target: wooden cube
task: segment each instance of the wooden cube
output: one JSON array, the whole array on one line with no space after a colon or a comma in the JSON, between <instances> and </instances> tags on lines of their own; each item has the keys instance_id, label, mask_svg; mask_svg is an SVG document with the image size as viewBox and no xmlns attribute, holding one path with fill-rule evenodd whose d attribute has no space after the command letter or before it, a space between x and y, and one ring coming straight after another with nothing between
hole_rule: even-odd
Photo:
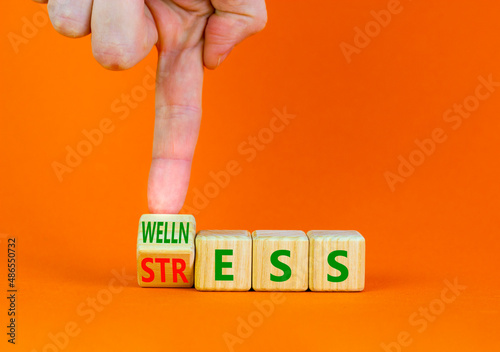
<instances>
[{"instance_id":1,"label":"wooden cube","mask_svg":"<svg viewBox=\"0 0 500 352\"><path fill-rule=\"evenodd\" d=\"M308 287L308 256L309 242L307 237L303 231L289 231L259 230L253 232L253 262L252 285L253 289L257 291L305 291Z\"/></svg>"},{"instance_id":2,"label":"wooden cube","mask_svg":"<svg viewBox=\"0 0 500 352\"><path fill-rule=\"evenodd\" d=\"M194 280L194 269L196 224L193 215L145 214L140 218L137 243L137 276L139 285L145 287L192 287Z\"/></svg>"},{"instance_id":3,"label":"wooden cube","mask_svg":"<svg viewBox=\"0 0 500 352\"><path fill-rule=\"evenodd\" d=\"M365 240L361 234L356 231L337 231L316 230L307 232L309 240L309 288L313 291L363 291L365 283Z\"/></svg>"},{"instance_id":4,"label":"wooden cube","mask_svg":"<svg viewBox=\"0 0 500 352\"><path fill-rule=\"evenodd\" d=\"M208 230L199 232L196 237L195 289L203 291L248 291L251 287L252 240L249 231L241 230Z\"/></svg>"}]
</instances>

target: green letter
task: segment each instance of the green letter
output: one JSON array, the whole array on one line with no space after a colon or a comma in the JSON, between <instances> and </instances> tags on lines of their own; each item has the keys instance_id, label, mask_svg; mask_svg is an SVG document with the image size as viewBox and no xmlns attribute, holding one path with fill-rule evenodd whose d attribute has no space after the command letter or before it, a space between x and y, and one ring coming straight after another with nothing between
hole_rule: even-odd
<instances>
[{"instance_id":1,"label":"green letter","mask_svg":"<svg viewBox=\"0 0 500 352\"><path fill-rule=\"evenodd\" d=\"M291 272L292 274L291 268L286 264L278 260L279 257L284 255L290 257L291 255L289 250L275 250L277 251L273 252L270 259L272 264L277 268L283 271L283 275L281 276L276 276L272 274L270 276L271 281L278 282L282 282L287 281L291 276Z\"/></svg>"},{"instance_id":2,"label":"green letter","mask_svg":"<svg viewBox=\"0 0 500 352\"><path fill-rule=\"evenodd\" d=\"M154 224L153 222L153 228L151 232L151 222L148 222L147 227L145 227L145 223L143 221L142 223L143 241L143 243L147 243L147 239L149 235L149 242L152 243L153 243L153 239L156 225L156 221Z\"/></svg>"},{"instance_id":3,"label":"green letter","mask_svg":"<svg viewBox=\"0 0 500 352\"><path fill-rule=\"evenodd\" d=\"M174 243L178 243L175 238L175 222L176 221L172 222L172 230L171 234L172 234L171 238L171 242Z\"/></svg>"},{"instance_id":4,"label":"green letter","mask_svg":"<svg viewBox=\"0 0 500 352\"><path fill-rule=\"evenodd\" d=\"M184 225L181 221L180 226L179 233L179 237L183 236L184 238L184 243L188 243L189 229L189 222L187 223L187 227L185 230ZM181 244L182 242L181 237L179 241Z\"/></svg>"},{"instance_id":5,"label":"green letter","mask_svg":"<svg viewBox=\"0 0 500 352\"><path fill-rule=\"evenodd\" d=\"M231 249L215 249L215 280L218 281L233 281L233 275L223 275L222 273L222 269L225 268L232 268L232 262L223 262L222 260L222 256L227 255L233 255L233 250Z\"/></svg>"},{"instance_id":6,"label":"green letter","mask_svg":"<svg viewBox=\"0 0 500 352\"><path fill-rule=\"evenodd\" d=\"M168 237L168 222L164 222L163 242L166 243L170 243L170 239Z\"/></svg>"},{"instance_id":7,"label":"green letter","mask_svg":"<svg viewBox=\"0 0 500 352\"><path fill-rule=\"evenodd\" d=\"M162 243L162 241L160 237L161 234L163 234L163 230L161 228L164 223L162 222L158 222L157 231L156 243Z\"/></svg>"},{"instance_id":8,"label":"green letter","mask_svg":"<svg viewBox=\"0 0 500 352\"><path fill-rule=\"evenodd\" d=\"M327 259L329 264L331 267L340 271L340 275L335 277L328 274L327 273L327 277L328 281L333 282L341 282L347 279L348 277L348 272L349 274L348 268L344 265L334 260L338 256L342 256L347 258L347 251L343 250L335 250L337 251L333 251L329 254Z\"/></svg>"}]
</instances>

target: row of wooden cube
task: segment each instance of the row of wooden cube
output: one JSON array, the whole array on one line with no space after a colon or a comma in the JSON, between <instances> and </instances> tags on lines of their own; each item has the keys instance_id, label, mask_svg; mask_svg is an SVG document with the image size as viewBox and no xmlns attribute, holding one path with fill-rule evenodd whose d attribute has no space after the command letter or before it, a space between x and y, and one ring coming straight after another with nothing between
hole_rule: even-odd
<instances>
[{"instance_id":1,"label":"row of wooden cube","mask_svg":"<svg viewBox=\"0 0 500 352\"><path fill-rule=\"evenodd\" d=\"M196 289L203 291L247 291L252 288L257 291L304 291L309 288L313 291L360 291L364 289L365 265L365 240L357 231L310 231L306 234L302 231L257 230L251 233L245 230L206 230L196 233L196 225L194 217L190 215L148 215L142 215L139 225L137 251L137 272L139 285L145 287L192 287L194 283Z\"/></svg>"}]
</instances>

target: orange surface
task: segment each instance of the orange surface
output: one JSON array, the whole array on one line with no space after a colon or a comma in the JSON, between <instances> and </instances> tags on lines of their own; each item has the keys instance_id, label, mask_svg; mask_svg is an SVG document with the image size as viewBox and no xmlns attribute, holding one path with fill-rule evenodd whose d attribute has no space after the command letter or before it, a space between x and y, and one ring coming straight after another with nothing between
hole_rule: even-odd
<instances>
[{"instance_id":1,"label":"orange surface","mask_svg":"<svg viewBox=\"0 0 500 352\"><path fill-rule=\"evenodd\" d=\"M1 351L60 351L118 350L141 351L230 350L223 339L228 333L238 337L238 326L251 317L254 328L240 332L234 351L277 350L383 351L382 345L401 340L401 351L492 351L500 349L499 328L500 286L498 282L500 143L500 88L475 106L473 98L480 76L500 81L500 3L402 1L403 10L348 63L339 46L343 41L352 45L355 30L373 19L369 11L387 8L387 1L279 1L268 2L269 22L265 31L239 46L219 69L206 75L204 91L204 115L186 204L193 207L193 199L231 159L238 161L241 171L196 214L198 230L216 228L239 229L357 229L367 240L366 289L363 293L286 293L265 318L255 306L274 297L269 293L204 293L189 289L141 289L135 282L135 251L137 226L140 215L147 212L146 188L152 147L154 102L152 91L121 119L111 106L116 99L137 87L156 63L156 52L132 70L120 73L103 70L92 57L89 37L78 40L65 39L40 20L42 26L14 52L7 33L21 33L25 17L29 22L44 7L28 1L3 3L1 29L0 212L0 233L18 237L18 345L10 346L2 332ZM94 129L108 117L116 128L59 183L51 164L64 161L67 145L73 148L84 139L81 131ZM407 159L416 148L415 140L429 138L437 127L448 136L392 192L383 174L397 172L400 154ZM284 109L297 117L249 162L237 147L269 125L274 109ZM447 110L465 101L475 110L461 124L442 118ZM455 279L466 287L454 301L441 303L441 292ZM2 297L7 287L5 236L0 244ZM7 326L7 299L0 300L0 326ZM426 320L415 315L428 306L435 313ZM127 273L124 284L114 280L113 270ZM93 308L89 306L94 298L102 303ZM62 336L66 328L73 336ZM57 336L59 348L50 336Z\"/></svg>"}]
</instances>

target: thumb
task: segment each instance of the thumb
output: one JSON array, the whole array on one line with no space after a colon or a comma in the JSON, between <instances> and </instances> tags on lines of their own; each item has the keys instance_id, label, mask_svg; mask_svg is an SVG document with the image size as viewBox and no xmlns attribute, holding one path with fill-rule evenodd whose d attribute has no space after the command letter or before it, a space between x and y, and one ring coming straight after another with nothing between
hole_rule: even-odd
<instances>
[{"instance_id":1,"label":"thumb","mask_svg":"<svg viewBox=\"0 0 500 352\"><path fill-rule=\"evenodd\" d=\"M203 57L205 66L210 69L214 69L218 67L229 54L233 47L248 37L260 31L265 27L267 20L267 14L265 0L244 0L240 1L222 0L211 0L215 11L209 18L205 31L205 40Z\"/></svg>"}]
</instances>

